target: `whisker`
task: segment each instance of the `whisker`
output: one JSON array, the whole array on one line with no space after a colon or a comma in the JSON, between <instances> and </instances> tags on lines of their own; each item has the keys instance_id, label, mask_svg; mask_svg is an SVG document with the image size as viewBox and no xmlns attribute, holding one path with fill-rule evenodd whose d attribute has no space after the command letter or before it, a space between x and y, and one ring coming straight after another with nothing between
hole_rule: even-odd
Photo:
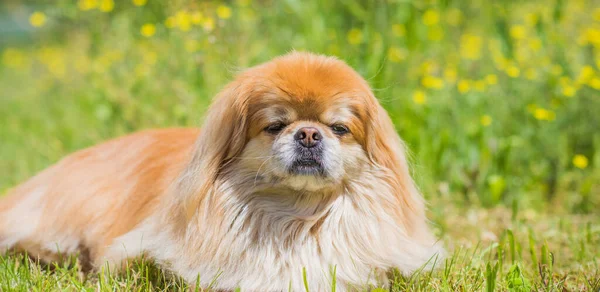
<instances>
[{"instance_id":1,"label":"whisker","mask_svg":"<svg viewBox=\"0 0 600 292\"><path fill-rule=\"evenodd\" d=\"M254 180L254 186L256 186L258 176L262 167L264 167L262 166L274 157L275 156L271 156L271 157L262 162L257 171L256 172Z\"/></svg>"}]
</instances>

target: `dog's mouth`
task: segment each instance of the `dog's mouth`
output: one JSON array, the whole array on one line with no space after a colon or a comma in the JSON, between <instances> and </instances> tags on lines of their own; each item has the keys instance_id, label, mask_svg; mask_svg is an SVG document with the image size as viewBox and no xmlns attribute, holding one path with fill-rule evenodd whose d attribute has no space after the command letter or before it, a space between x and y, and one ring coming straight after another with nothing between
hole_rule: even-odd
<instances>
[{"instance_id":1,"label":"dog's mouth","mask_svg":"<svg viewBox=\"0 0 600 292\"><path fill-rule=\"evenodd\" d=\"M290 174L300 176L325 176L326 173L323 161L323 150L322 146L312 147L313 148L297 147L295 150L295 158L293 162L288 169Z\"/></svg>"},{"instance_id":2,"label":"dog's mouth","mask_svg":"<svg viewBox=\"0 0 600 292\"><path fill-rule=\"evenodd\" d=\"M325 176L325 170L322 163L319 159L311 158L299 158L293 163L289 169L289 172L294 175L313 176Z\"/></svg>"}]
</instances>

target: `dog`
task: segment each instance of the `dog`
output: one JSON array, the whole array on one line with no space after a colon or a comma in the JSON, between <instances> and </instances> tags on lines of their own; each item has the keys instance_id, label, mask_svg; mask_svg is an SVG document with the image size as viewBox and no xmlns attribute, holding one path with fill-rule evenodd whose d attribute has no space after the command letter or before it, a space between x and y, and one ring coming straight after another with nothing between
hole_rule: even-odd
<instances>
[{"instance_id":1,"label":"dog","mask_svg":"<svg viewBox=\"0 0 600 292\"><path fill-rule=\"evenodd\" d=\"M302 52L292 52L242 72L216 96L208 111L202 130L179 128L141 131L72 154L10 191L0 202L0 249L25 252L43 262L61 261L66 255L77 255L95 270L106 265L113 269L126 268L128 260L144 255L194 285L228 291L240 288L244 291L330 290L333 284L341 291L385 285L392 268L408 275L444 253L428 227L424 201L410 175L405 148L390 119L364 79L350 67L336 58Z\"/></svg>"}]
</instances>

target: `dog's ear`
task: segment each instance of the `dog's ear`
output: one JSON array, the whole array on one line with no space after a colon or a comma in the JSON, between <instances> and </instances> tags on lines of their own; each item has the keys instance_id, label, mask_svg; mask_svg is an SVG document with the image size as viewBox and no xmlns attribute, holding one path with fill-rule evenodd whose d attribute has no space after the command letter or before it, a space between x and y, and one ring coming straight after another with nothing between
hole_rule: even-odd
<instances>
[{"instance_id":1,"label":"dog's ear","mask_svg":"<svg viewBox=\"0 0 600 292\"><path fill-rule=\"evenodd\" d=\"M195 156L207 164L208 169L215 170L224 163L237 155L242 151L246 141L248 102L248 90L239 82L235 82L230 84L219 93L215 98L207 113L204 123L195 148Z\"/></svg>"},{"instance_id":2,"label":"dog's ear","mask_svg":"<svg viewBox=\"0 0 600 292\"><path fill-rule=\"evenodd\" d=\"M212 195L214 185L224 165L241 153L246 142L248 123L247 115L249 92L240 80L236 80L224 88L214 99L212 104L209 108L199 136L196 142L190 161L179 177L174 188L177 214L170 214L187 223L194 215L201 204L207 200L212 200L207 197Z\"/></svg>"},{"instance_id":3,"label":"dog's ear","mask_svg":"<svg viewBox=\"0 0 600 292\"><path fill-rule=\"evenodd\" d=\"M375 97L371 98L372 103L368 107L370 110L366 130L367 128L366 146L367 154L372 163L378 171L384 172L382 177L385 182L391 189L399 204L395 211L398 220L403 222L399 222L406 227L407 232L411 235L424 240L429 239L428 228L422 224L426 224L424 201L415 184L410 173L406 153L406 149L385 109L381 106Z\"/></svg>"}]
</instances>

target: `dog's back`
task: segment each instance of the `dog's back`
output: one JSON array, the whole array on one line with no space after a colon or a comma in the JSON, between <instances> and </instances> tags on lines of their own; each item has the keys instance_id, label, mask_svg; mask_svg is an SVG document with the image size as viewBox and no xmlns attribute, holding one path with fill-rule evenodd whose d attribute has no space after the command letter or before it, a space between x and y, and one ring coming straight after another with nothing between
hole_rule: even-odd
<instances>
[{"instance_id":1,"label":"dog's back","mask_svg":"<svg viewBox=\"0 0 600 292\"><path fill-rule=\"evenodd\" d=\"M10 191L7 196L0 199L0 254L8 249L25 251L31 256L45 262L59 260L62 255L69 255L79 252L82 258L88 258L95 264L102 258L104 249L109 246L114 238L131 230L156 209L160 198L186 162L198 133L198 129L168 129L145 131L119 138L72 154Z\"/></svg>"}]
</instances>

